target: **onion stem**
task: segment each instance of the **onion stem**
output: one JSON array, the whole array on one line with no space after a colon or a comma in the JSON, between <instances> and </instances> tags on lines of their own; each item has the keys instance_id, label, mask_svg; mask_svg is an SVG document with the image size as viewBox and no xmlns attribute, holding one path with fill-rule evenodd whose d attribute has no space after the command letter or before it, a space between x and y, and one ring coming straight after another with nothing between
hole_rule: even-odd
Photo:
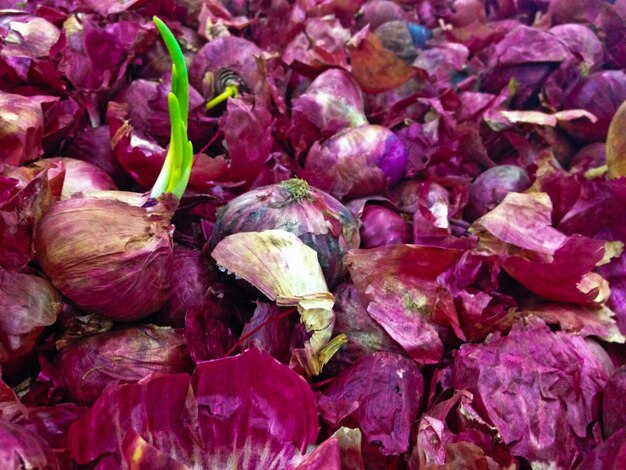
<instances>
[{"instance_id":1,"label":"onion stem","mask_svg":"<svg viewBox=\"0 0 626 470\"><path fill-rule=\"evenodd\" d=\"M172 193L180 199L184 193L189 180L193 159L193 147L187 136L189 90L187 70L182 51L172 32L158 17L154 16L153 20L165 43L172 61L171 87L172 91L168 95L168 105L171 130L169 147L163 167L151 191L151 197L157 198L166 193Z\"/></svg>"},{"instance_id":2,"label":"onion stem","mask_svg":"<svg viewBox=\"0 0 626 470\"><path fill-rule=\"evenodd\" d=\"M205 104L207 110L211 109L226 100L231 97L236 98L238 95L238 88L236 84L232 84L227 86L225 90L219 95L215 97Z\"/></svg>"}]
</instances>

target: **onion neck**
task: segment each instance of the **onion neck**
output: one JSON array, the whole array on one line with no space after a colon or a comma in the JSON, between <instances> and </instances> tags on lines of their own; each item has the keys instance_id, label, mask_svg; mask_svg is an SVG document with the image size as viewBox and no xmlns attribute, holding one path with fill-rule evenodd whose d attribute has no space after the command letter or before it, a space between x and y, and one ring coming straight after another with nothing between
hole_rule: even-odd
<instances>
[{"instance_id":1,"label":"onion neck","mask_svg":"<svg viewBox=\"0 0 626 470\"><path fill-rule=\"evenodd\" d=\"M168 105L171 129L169 146L163 167L150 193L151 197L158 198L167 193L173 193L179 200L184 193L189 181L193 159L193 147L187 136L189 92L188 77L183 54L179 45L171 31L156 15L153 20L167 47L172 63L171 86L172 91L168 95Z\"/></svg>"},{"instance_id":2,"label":"onion neck","mask_svg":"<svg viewBox=\"0 0 626 470\"><path fill-rule=\"evenodd\" d=\"M281 182L280 185L288 194L287 200L300 203L303 200L308 200L312 198L310 193L309 186L306 180L298 178L292 178Z\"/></svg>"}]
</instances>

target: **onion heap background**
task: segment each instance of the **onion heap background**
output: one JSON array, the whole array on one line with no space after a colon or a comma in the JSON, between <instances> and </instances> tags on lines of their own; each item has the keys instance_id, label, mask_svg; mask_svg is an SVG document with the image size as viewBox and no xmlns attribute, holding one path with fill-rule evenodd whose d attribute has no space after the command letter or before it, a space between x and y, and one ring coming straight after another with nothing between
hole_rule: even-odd
<instances>
[{"instance_id":1,"label":"onion heap background","mask_svg":"<svg viewBox=\"0 0 626 470\"><path fill-rule=\"evenodd\" d=\"M209 0L50 0L24 2L0 0L0 458L0 468L337 469L619 469L626 452L626 143L626 41L626 2L594 0L479 1ZM152 19L155 14L169 26L183 51L189 78L188 108L181 104L183 128L194 148L193 165L184 196L149 197L165 161L170 140L168 92L180 93L182 80Z\"/></svg>"}]
</instances>

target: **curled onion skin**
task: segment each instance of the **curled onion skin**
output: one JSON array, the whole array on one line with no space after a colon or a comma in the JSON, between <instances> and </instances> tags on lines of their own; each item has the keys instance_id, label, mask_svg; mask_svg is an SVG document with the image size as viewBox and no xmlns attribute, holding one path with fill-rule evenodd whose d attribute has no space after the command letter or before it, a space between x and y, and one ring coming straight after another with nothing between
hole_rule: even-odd
<instances>
[{"instance_id":1,"label":"curled onion skin","mask_svg":"<svg viewBox=\"0 0 626 470\"><path fill-rule=\"evenodd\" d=\"M343 260L344 253L353 248L358 248L360 241L357 222L347 208L334 198L323 191L308 186L304 180L294 179L284 182L259 188L241 195L231 201L220 210L209 244L213 248L226 236L241 232L257 232L274 229L282 229L292 233L308 246L316 251L325 278L329 286L337 285L346 272Z\"/></svg>"},{"instance_id":2,"label":"curled onion skin","mask_svg":"<svg viewBox=\"0 0 626 470\"><path fill-rule=\"evenodd\" d=\"M128 204L119 200L107 198L73 198L57 203L46 213L37 226L34 241L36 257L45 273L59 290L80 308L90 313L97 313L119 321L130 321L142 318L158 310L169 297L172 250L172 228L169 223L175 198L171 196L163 199L164 203L149 209Z\"/></svg>"}]
</instances>

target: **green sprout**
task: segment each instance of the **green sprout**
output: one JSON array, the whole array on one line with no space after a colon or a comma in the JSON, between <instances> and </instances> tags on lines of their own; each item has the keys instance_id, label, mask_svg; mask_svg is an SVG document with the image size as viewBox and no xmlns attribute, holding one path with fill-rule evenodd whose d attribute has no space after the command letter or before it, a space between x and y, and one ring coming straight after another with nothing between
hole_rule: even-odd
<instances>
[{"instance_id":1,"label":"green sprout","mask_svg":"<svg viewBox=\"0 0 626 470\"><path fill-rule=\"evenodd\" d=\"M169 147L164 164L151 192L151 197L157 198L166 193L172 193L180 199L184 193L189 180L193 161L193 147L187 136L189 90L187 70L182 51L172 32L158 17L154 16L153 20L165 43L172 61L171 91L168 95L168 106L170 118L171 133Z\"/></svg>"},{"instance_id":2,"label":"green sprout","mask_svg":"<svg viewBox=\"0 0 626 470\"><path fill-rule=\"evenodd\" d=\"M223 92L206 103L206 109L208 110L227 100L229 98L237 98L238 94L238 86L234 84L231 84L226 86L225 90Z\"/></svg>"}]
</instances>

